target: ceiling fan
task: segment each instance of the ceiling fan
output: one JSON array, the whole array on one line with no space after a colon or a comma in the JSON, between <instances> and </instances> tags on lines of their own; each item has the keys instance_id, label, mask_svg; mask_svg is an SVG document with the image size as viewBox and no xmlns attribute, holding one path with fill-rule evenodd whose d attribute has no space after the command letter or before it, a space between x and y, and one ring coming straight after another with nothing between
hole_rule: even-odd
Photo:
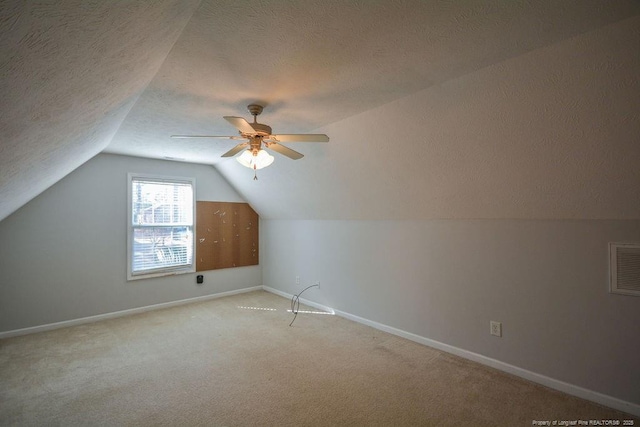
<instances>
[{"instance_id":1,"label":"ceiling fan","mask_svg":"<svg viewBox=\"0 0 640 427\"><path fill-rule=\"evenodd\" d=\"M324 134L282 134L274 135L270 126L257 122L257 116L263 112L263 106L256 104L250 104L247 108L253 116L253 123L249 123L243 117L223 116L225 120L238 129L239 136L190 135L172 135L171 138L218 138L244 141L222 155L222 157L232 157L244 150L244 152L236 159L244 166L254 169L254 180L257 179L256 170L269 166L274 161L273 157L262 148L263 144L267 148L294 160L301 159L304 155L280 144L282 142L329 142L329 137Z\"/></svg>"}]
</instances>

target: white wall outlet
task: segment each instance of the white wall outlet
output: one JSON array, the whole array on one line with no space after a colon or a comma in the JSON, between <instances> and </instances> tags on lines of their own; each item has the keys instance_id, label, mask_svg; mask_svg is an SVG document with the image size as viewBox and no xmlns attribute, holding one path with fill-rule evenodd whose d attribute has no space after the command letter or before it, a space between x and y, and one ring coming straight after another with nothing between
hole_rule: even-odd
<instances>
[{"instance_id":1,"label":"white wall outlet","mask_svg":"<svg viewBox=\"0 0 640 427\"><path fill-rule=\"evenodd\" d=\"M300 284L300 277L298 276L296 276L295 280L296 284Z\"/></svg>"},{"instance_id":2,"label":"white wall outlet","mask_svg":"<svg viewBox=\"0 0 640 427\"><path fill-rule=\"evenodd\" d=\"M494 321L490 321L490 334L495 336L502 337L502 326L501 322Z\"/></svg>"}]
</instances>

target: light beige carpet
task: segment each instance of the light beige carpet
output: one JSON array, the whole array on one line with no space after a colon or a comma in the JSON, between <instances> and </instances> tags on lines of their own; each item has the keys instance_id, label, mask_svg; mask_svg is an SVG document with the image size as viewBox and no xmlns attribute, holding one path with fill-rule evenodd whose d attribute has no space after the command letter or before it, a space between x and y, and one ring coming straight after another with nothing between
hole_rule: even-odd
<instances>
[{"instance_id":1,"label":"light beige carpet","mask_svg":"<svg viewBox=\"0 0 640 427\"><path fill-rule=\"evenodd\" d=\"M0 340L0 425L72 425L262 426L368 425L383 426L532 426L533 420L630 420L628 415L542 387L507 374L335 316L301 313L291 328L290 300L260 291L43 333Z\"/></svg>"}]
</instances>

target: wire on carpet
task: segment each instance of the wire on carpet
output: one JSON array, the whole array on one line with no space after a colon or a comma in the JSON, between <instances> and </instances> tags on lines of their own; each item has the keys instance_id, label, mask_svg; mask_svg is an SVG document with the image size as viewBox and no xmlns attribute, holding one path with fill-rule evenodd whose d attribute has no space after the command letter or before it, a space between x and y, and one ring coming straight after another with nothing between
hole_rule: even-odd
<instances>
[{"instance_id":1,"label":"wire on carpet","mask_svg":"<svg viewBox=\"0 0 640 427\"><path fill-rule=\"evenodd\" d=\"M291 310L294 314L294 317L289 326L292 326L297 317L297 316L299 309L299 304L300 304L299 300L302 293L311 288L316 286L320 287L319 286L318 284L314 284L309 286L304 289L298 294L292 296L291 303Z\"/></svg>"}]
</instances>

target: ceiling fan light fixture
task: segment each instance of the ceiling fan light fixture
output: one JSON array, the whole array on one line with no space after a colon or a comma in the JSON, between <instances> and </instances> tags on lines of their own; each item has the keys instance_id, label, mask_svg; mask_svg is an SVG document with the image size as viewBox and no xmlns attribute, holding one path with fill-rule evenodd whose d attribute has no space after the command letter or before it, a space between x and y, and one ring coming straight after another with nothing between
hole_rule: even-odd
<instances>
[{"instance_id":1,"label":"ceiling fan light fixture","mask_svg":"<svg viewBox=\"0 0 640 427\"><path fill-rule=\"evenodd\" d=\"M293 160L302 159L304 155L281 144L283 142L329 142L329 137L324 134L281 134L273 135L271 126L257 122L257 117L263 110L263 106L256 104L249 104L248 111L253 115L253 123L249 123L243 117L229 116L222 117L239 131L239 136L195 135L172 135L171 138L220 138L244 141L222 154L223 158L233 157L244 150L242 154L235 158L239 163L246 167L254 170L254 180L258 180L256 171L272 164L275 158L261 148L263 143L265 147Z\"/></svg>"},{"instance_id":2,"label":"ceiling fan light fixture","mask_svg":"<svg viewBox=\"0 0 640 427\"><path fill-rule=\"evenodd\" d=\"M272 164L275 158L262 149L255 151L251 149L246 149L241 155L236 158L239 163L248 168L256 170L264 168Z\"/></svg>"}]
</instances>

